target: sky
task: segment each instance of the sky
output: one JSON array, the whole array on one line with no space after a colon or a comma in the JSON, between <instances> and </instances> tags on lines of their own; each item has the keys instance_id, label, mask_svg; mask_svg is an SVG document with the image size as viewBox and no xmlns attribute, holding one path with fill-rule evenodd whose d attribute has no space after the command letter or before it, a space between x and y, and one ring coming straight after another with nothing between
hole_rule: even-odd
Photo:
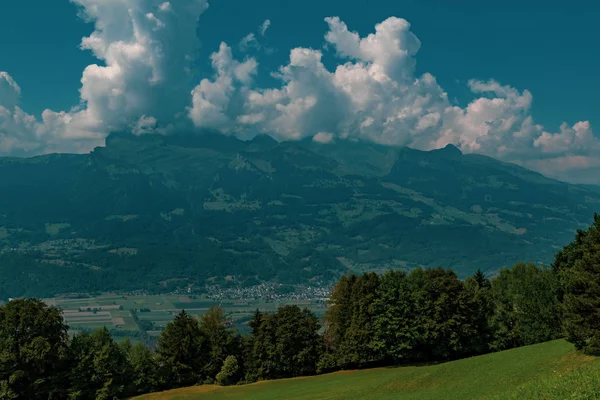
<instances>
[{"instance_id":1,"label":"sky","mask_svg":"<svg viewBox=\"0 0 600 400\"><path fill-rule=\"evenodd\" d=\"M0 156L26 156L56 152L86 152L101 144L111 131L128 130L136 134L185 132L192 134L208 129L245 138L265 132L282 141L309 137L321 142L358 139L393 145L404 145L427 150L454 144L466 153L479 153L524 166L556 178L572 182L600 184L600 52L596 51L600 30L600 2L576 0L567 1L507 0L499 2L428 0L381 1L195 0L7 0L0 14Z\"/></svg>"}]
</instances>

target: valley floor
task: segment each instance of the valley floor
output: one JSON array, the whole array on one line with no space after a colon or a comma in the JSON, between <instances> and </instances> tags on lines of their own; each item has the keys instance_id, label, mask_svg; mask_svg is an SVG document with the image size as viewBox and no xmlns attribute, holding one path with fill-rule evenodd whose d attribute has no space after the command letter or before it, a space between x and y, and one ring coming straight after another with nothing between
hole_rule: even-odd
<instances>
[{"instance_id":1,"label":"valley floor","mask_svg":"<svg viewBox=\"0 0 600 400\"><path fill-rule=\"evenodd\" d=\"M199 386L146 395L136 398L136 400L219 400L223 399L266 400L284 399L289 400L343 400L347 399L368 400L418 400L517 399L563 399L567 398L588 399L596 398L600 373L600 362L594 358L576 353L572 345L562 340L559 340L436 365L381 368L356 371L344 371L317 376L262 382L240 386L224 387L209 385ZM578 391L582 394L578 397L570 397Z\"/></svg>"}]
</instances>

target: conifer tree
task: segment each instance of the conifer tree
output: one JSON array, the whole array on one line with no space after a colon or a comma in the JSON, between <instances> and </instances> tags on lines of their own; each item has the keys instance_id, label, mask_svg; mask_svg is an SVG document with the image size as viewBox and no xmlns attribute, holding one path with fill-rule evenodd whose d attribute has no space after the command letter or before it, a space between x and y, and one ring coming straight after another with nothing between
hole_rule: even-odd
<instances>
[{"instance_id":1,"label":"conifer tree","mask_svg":"<svg viewBox=\"0 0 600 400\"><path fill-rule=\"evenodd\" d=\"M157 352L166 377L169 387L177 387L193 385L200 382L204 379L203 372L207 364L208 354L208 347L197 320L182 310L166 327L159 338L158 343Z\"/></svg>"},{"instance_id":2,"label":"conifer tree","mask_svg":"<svg viewBox=\"0 0 600 400\"><path fill-rule=\"evenodd\" d=\"M159 368L156 357L147 347L140 343L126 347L126 355L129 366L129 375L128 382L131 388L128 394L135 395L157 391L163 384L161 378L158 374Z\"/></svg>"},{"instance_id":3,"label":"conifer tree","mask_svg":"<svg viewBox=\"0 0 600 400\"><path fill-rule=\"evenodd\" d=\"M222 307L218 306L216 307L211 307L205 314L200 317L199 327L206 344L208 352L207 362L204 368L204 374L209 378L214 379L219 371L220 371L224 361L229 354L238 349L234 349L234 331L229 329L230 321L226 318Z\"/></svg>"}]
</instances>

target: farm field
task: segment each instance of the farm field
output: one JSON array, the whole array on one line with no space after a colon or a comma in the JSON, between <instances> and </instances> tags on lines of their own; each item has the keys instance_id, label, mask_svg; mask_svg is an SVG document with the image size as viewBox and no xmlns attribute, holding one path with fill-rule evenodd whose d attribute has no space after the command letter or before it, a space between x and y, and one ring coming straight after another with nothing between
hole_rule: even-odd
<instances>
[{"instance_id":1,"label":"farm field","mask_svg":"<svg viewBox=\"0 0 600 400\"><path fill-rule=\"evenodd\" d=\"M139 321L149 321L153 326L148 331L151 336L157 336L164 327L184 308L191 315L202 315L212 306L220 305L238 330L244 330L247 322L251 317L257 308L264 312L275 311L278 307L288 304L296 304L302 307L308 307L320 317L325 311L324 304L319 302L287 300L275 301L253 300L244 301L240 300L218 300L206 299L181 295L162 295L132 296L110 293L95 297L74 299L58 297L44 300L47 304L59 307L63 310L63 316L72 333L89 329L93 330L104 327L124 332L141 330L131 313L133 309L136 313Z\"/></svg>"},{"instance_id":2,"label":"farm field","mask_svg":"<svg viewBox=\"0 0 600 400\"><path fill-rule=\"evenodd\" d=\"M317 376L262 382L240 386L223 387L211 385L205 385L140 396L135 400L219 400L223 399L266 400L284 399L291 400L341 400L345 399L370 400L445 400L492 399L497 400L510 398L529 399L565 399L565 390L561 388L561 377L578 376L582 371L595 371L594 376L599 376L600 364L595 358L576 353L572 345L562 340L549 342L451 362L425 366L409 366L352 371L344 371ZM571 391L577 390L572 384L578 381L570 377ZM540 388L539 382L550 382ZM575 397L583 399L598 397ZM595 380L590 386L596 386Z\"/></svg>"}]
</instances>

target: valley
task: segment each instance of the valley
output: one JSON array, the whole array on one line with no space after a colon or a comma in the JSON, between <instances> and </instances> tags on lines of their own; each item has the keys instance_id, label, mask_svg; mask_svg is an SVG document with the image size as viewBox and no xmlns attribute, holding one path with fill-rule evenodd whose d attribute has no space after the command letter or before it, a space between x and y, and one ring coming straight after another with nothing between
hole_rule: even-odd
<instances>
[{"instance_id":1,"label":"valley","mask_svg":"<svg viewBox=\"0 0 600 400\"><path fill-rule=\"evenodd\" d=\"M309 140L282 142L260 135L249 141L208 133L198 136L170 136L112 133L103 146L87 154L54 154L24 159L0 158L0 231L0 299L25 296L53 297L59 295L113 291L161 294L179 291L201 296L213 287L238 289L270 282L326 287L346 273L441 266L451 268L464 278L480 268L490 276L500 269L522 260L548 264L557 250L566 244L578 229L588 226L594 213L600 210L600 193L592 187L562 183L523 168L476 154L464 154L452 146L430 152L351 141L323 144Z\"/></svg>"},{"instance_id":2,"label":"valley","mask_svg":"<svg viewBox=\"0 0 600 400\"><path fill-rule=\"evenodd\" d=\"M263 284L258 286L239 289L222 289L216 288L202 297L180 293L164 294L160 295L107 293L95 295L74 295L70 297L59 297L44 299L46 305L60 307L65 322L69 327L69 332L71 336L83 331L87 332L106 327L117 341L128 339L133 343L141 342L151 346L165 327L183 309L191 315L196 316L203 315L210 307L219 306L223 308L225 316L231 321L232 328L244 334L248 329L247 323L258 308L263 312L273 312L283 305L295 305L308 308L321 318L326 310L330 287L321 288L271 284Z\"/></svg>"}]
</instances>

